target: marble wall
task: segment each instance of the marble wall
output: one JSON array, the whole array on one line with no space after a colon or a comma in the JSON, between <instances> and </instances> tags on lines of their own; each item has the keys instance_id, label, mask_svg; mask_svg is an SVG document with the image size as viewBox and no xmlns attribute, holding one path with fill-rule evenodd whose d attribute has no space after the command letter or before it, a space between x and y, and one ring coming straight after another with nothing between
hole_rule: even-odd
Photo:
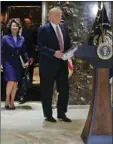
<instances>
[{"instance_id":1,"label":"marble wall","mask_svg":"<svg viewBox=\"0 0 113 144\"><path fill-rule=\"evenodd\" d=\"M66 1L59 1L59 5L63 12L63 19L65 23L69 28L69 29L73 43L74 42L78 41L84 44L85 43L87 43L87 37L90 32L92 28L92 26L96 17L96 16L98 9L98 2L86 2ZM111 2L104 2L107 12L107 14L111 22ZM55 1L53 2L48 2L49 8L50 8L57 5Z\"/></svg>"}]
</instances>

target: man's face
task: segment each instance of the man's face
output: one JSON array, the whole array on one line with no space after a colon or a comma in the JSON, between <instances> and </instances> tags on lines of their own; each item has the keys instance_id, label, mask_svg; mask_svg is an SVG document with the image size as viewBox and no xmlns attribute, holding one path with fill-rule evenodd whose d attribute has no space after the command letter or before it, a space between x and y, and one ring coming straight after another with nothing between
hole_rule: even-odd
<instances>
[{"instance_id":1,"label":"man's face","mask_svg":"<svg viewBox=\"0 0 113 144\"><path fill-rule=\"evenodd\" d=\"M60 24L61 20L61 16L62 16L61 12L51 12L49 15L49 20L53 22L53 23L57 25Z\"/></svg>"},{"instance_id":2,"label":"man's face","mask_svg":"<svg viewBox=\"0 0 113 144\"><path fill-rule=\"evenodd\" d=\"M30 28L32 25L32 23L30 19L25 19L24 21L24 25L26 28Z\"/></svg>"},{"instance_id":3,"label":"man's face","mask_svg":"<svg viewBox=\"0 0 113 144\"><path fill-rule=\"evenodd\" d=\"M31 26L31 22L27 22L29 23L25 23L25 27L28 28L32 27Z\"/></svg>"}]
</instances>

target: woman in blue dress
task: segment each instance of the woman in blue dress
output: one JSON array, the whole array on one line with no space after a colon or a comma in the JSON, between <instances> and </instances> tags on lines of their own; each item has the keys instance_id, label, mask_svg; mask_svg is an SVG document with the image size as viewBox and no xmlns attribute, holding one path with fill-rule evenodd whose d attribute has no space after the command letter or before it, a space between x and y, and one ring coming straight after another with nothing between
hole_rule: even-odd
<instances>
[{"instance_id":1,"label":"woman in blue dress","mask_svg":"<svg viewBox=\"0 0 113 144\"><path fill-rule=\"evenodd\" d=\"M17 89L17 85L20 80L21 80L22 76L22 64L20 60L20 55L24 55L25 65L23 66L28 67L29 63L29 59L25 49L24 41L24 37L23 37L19 35L19 31L21 27L20 23L16 20L18 19L11 19L8 24L9 32L9 34L4 36L3 36L1 44L1 51L2 65L4 73L4 78L7 83L6 86L6 97L5 108L8 109L15 109L14 101Z\"/></svg>"}]
</instances>

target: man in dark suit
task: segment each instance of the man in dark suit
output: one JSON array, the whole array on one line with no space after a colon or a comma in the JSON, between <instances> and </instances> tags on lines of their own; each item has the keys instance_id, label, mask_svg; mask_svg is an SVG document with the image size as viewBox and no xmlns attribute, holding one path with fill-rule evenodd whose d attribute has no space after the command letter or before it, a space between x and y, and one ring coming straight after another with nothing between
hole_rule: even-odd
<instances>
[{"instance_id":1,"label":"man in dark suit","mask_svg":"<svg viewBox=\"0 0 113 144\"><path fill-rule=\"evenodd\" d=\"M47 121L54 122L56 122L52 115L52 105L53 87L54 83L56 80L57 90L59 94L58 96L57 111L57 118L62 120L66 122L71 122L71 121L66 115L68 103L69 95L68 75L68 65L67 61L63 61L62 59L63 53L69 49L70 47L70 41L68 33L66 29L63 24L60 24L62 11L58 8L52 8L49 12L48 17L49 15L49 20L50 22L40 27L38 34L38 46L40 53L39 64L40 80L41 94L43 111Z\"/></svg>"},{"instance_id":2,"label":"man in dark suit","mask_svg":"<svg viewBox=\"0 0 113 144\"><path fill-rule=\"evenodd\" d=\"M28 55L30 59L30 63L29 68L28 67L31 82L32 84L33 75L34 65L35 51L35 46L33 38L33 32L31 28L32 22L29 18L25 18L24 21L24 25L22 29L20 31L20 35L22 35L25 39L25 44ZM20 103L24 103L25 101L25 94L26 96L27 92L22 92L23 90L23 88L20 88L20 94L21 92L20 97ZM20 86L22 87L21 83Z\"/></svg>"},{"instance_id":3,"label":"man in dark suit","mask_svg":"<svg viewBox=\"0 0 113 144\"><path fill-rule=\"evenodd\" d=\"M33 38L33 32L31 28L32 23L30 19L29 18L25 18L24 21L24 27L22 29L22 35L25 39L25 44L28 54L28 55L30 59L30 65L29 70L31 78L31 82L33 77L33 71L34 67L33 63L34 65L33 61L34 63L35 53L35 46Z\"/></svg>"}]
</instances>

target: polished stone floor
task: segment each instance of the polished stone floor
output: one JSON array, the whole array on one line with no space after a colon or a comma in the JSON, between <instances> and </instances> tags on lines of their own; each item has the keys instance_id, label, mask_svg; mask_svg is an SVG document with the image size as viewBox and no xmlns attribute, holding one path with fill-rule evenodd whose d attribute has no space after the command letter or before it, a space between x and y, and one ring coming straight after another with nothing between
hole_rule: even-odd
<instances>
[{"instance_id":1,"label":"polished stone floor","mask_svg":"<svg viewBox=\"0 0 113 144\"><path fill-rule=\"evenodd\" d=\"M66 123L61 121L57 121L57 123L53 123L47 122L44 120L42 110L41 103L39 102L29 102L22 105L17 104L16 102L17 109L13 111L11 110L5 110L4 107L4 103L1 104L1 144L83 144L83 143L80 137L87 115L89 106L69 106L67 116L71 118L72 119L72 123ZM56 117L56 110L54 106L53 107L53 116Z\"/></svg>"}]
</instances>

